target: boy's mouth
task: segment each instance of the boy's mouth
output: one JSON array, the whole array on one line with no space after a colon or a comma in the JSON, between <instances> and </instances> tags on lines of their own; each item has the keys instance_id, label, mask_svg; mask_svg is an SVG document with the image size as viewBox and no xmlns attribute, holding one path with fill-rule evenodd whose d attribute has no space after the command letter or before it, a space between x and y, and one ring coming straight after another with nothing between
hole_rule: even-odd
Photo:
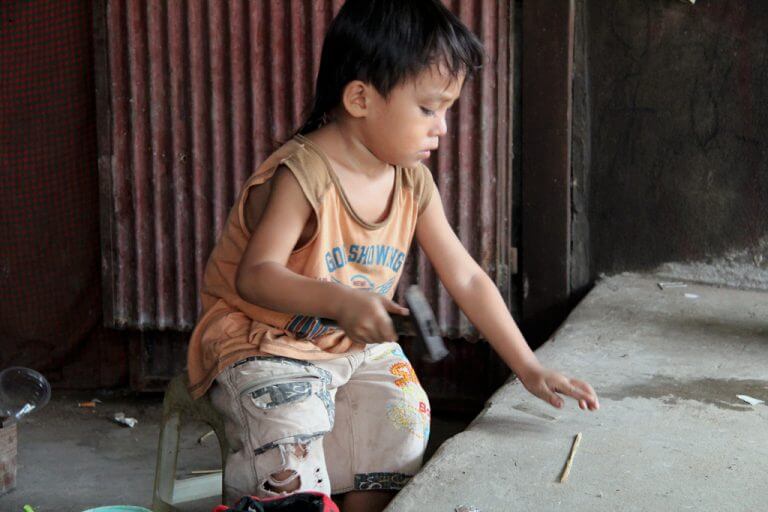
<instances>
[{"instance_id":1,"label":"boy's mouth","mask_svg":"<svg viewBox=\"0 0 768 512\"><path fill-rule=\"evenodd\" d=\"M428 158L431 154L432 151L437 149L436 147L434 148L425 149L420 151L419 151L418 155L422 158Z\"/></svg>"}]
</instances>

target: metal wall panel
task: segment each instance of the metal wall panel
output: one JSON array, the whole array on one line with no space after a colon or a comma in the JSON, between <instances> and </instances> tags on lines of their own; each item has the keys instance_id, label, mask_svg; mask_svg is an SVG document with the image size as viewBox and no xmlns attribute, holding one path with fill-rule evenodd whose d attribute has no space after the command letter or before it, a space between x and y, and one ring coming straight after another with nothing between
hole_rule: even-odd
<instances>
[{"instance_id":1,"label":"metal wall panel","mask_svg":"<svg viewBox=\"0 0 768 512\"><path fill-rule=\"evenodd\" d=\"M460 98L449 113L448 122L449 133L441 140L440 147L429 163L441 195L448 219L462 242L472 255L495 280L506 301L510 303L510 281L509 268L511 225L511 160L512 156L511 113L512 106L511 45L512 41L511 2L480 0L473 1L455 0L446 3L481 40L488 55L488 63L474 79L466 82ZM432 303L441 326L448 336L474 338L477 334L439 282L427 259L420 250L413 250L403 284L416 281L423 288Z\"/></svg>"},{"instance_id":2,"label":"metal wall panel","mask_svg":"<svg viewBox=\"0 0 768 512\"><path fill-rule=\"evenodd\" d=\"M311 100L313 79L318 67L323 35L342 2L335 0L131 0L106 0L99 9L105 29L104 40L96 39L105 58L96 60L102 88L97 93L100 121L100 173L102 196L102 237L105 322L118 327L189 330L194 326L199 306L198 296L204 265L243 181L299 124ZM474 0L446 2L481 38L489 54L489 62L477 79L469 83L449 118L449 131L431 163L450 221L469 250L494 277L508 300L511 141L510 118L510 8L507 1ZM420 282L435 306L440 320L450 335L471 335L469 327L436 279L424 256L413 250L404 282Z\"/></svg>"}]
</instances>

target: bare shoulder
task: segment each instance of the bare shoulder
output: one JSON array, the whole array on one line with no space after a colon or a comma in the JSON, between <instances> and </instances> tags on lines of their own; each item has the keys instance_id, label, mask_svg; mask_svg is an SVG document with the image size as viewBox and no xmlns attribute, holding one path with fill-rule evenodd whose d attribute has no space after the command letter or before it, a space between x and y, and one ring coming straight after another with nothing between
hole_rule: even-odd
<instances>
[{"instance_id":1,"label":"bare shoulder","mask_svg":"<svg viewBox=\"0 0 768 512\"><path fill-rule=\"evenodd\" d=\"M245 220L249 231L253 231L254 227L259 224L267 209L268 205L273 209L288 209L295 212L305 219L309 217L312 208L298 181L289 168L282 164L275 172L274 176L262 184L254 187L249 191L245 206Z\"/></svg>"}]
</instances>

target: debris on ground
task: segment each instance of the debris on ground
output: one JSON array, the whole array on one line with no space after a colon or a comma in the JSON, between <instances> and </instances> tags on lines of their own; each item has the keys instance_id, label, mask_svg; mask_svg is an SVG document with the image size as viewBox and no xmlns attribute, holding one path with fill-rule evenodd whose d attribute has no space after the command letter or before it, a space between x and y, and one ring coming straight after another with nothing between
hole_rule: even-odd
<instances>
[{"instance_id":1,"label":"debris on ground","mask_svg":"<svg viewBox=\"0 0 768 512\"><path fill-rule=\"evenodd\" d=\"M582 437L582 433L580 431L575 437L574 441L572 445L571 450L566 463L564 470L560 479L560 483L564 483L567 479L569 475L575 454L578 447L580 443Z\"/></svg>"},{"instance_id":2,"label":"debris on ground","mask_svg":"<svg viewBox=\"0 0 768 512\"><path fill-rule=\"evenodd\" d=\"M663 289L678 288L686 288L688 284L681 282L658 282L657 284L660 289L665 290Z\"/></svg>"},{"instance_id":3,"label":"debris on ground","mask_svg":"<svg viewBox=\"0 0 768 512\"><path fill-rule=\"evenodd\" d=\"M129 426L127 427L133 428L139 421L134 418L126 417L123 412L119 412L114 414L114 421L122 425Z\"/></svg>"},{"instance_id":4,"label":"debris on ground","mask_svg":"<svg viewBox=\"0 0 768 512\"><path fill-rule=\"evenodd\" d=\"M743 401L748 403L753 406L765 403L763 400L757 399L747 395L737 395L737 397Z\"/></svg>"},{"instance_id":5,"label":"debris on ground","mask_svg":"<svg viewBox=\"0 0 768 512\"><path fill-rule=\"evenodd\" d=\"M214 434L214 430L211 430L209 431L198 438L197 443L199 444L203 444L204 441L209 437Z\"/></svg>"},{"instance_id":6,"label":"debris on ground","mask_svg":"<svg viewBox=\"0 0 768 512\"><path fill-rule=\"evenodd\" d=\"M211 474L222 473L222 469L212 469L208 470L191 470L189 473L192 475L200 475Z\"/></svg>"}]
</instances>

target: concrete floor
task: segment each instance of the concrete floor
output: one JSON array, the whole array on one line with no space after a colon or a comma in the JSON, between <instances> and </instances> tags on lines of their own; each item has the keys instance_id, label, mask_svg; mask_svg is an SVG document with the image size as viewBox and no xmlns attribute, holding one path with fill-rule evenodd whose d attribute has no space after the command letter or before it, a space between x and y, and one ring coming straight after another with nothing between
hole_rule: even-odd
<instances>
[{"instance_id":1,"label":"concrete floor","mask_svg":"<svg viewBox=\"0 0 768 512\"><path fill-rule=\"evenodd\" d=\"M768 401L768 293L690 284L685 288L659 289L657 276L621 275L602 280L576 309L553 338L536 352L544 364L590 381L601 396L601 410L593 414L580 411L572 401L561 411L535 399L516 381L509 382L492 397L485 410L466 431L445 442L421 473L398 495L387 510L401 512L453 511L459 505L473 505L483 512L508 511L658 511L768 511L768 405L749 405L736 398L739 393ZM558 483L576 433L584 434L567 483Z\"/></svg>"},{"instance_id":2,"label":"concrete floor","mask_svg":"<svg viewBox=\"0 0 768 512\"><path fill-rule=\"evenodd\" d=\"M57 392L47 406L18 425L19 431L17 482L16 489L0 497L0 512L20 512L25 504L30 504L36 512L79 512L89 508L107 505L134 505L151 508L156 453L162 405L160 396L141 396L110 393L65 393ZM216 436L208 436L201 445L197 440L209 430L203 423L190 425L183 429L177 476L181 478L191 475L191 471L215 469L221 467ZM471 418L435 417L428 452L430 456L445 439L465 429ZM217 498L186 503L180 509L186 512L209 512L221 502ZM123 427L110 420L117 411L139 420L134 428ZM103 401L94 409L78 408L77 403L97 398Z\"/></svg>"}]
</instances>

